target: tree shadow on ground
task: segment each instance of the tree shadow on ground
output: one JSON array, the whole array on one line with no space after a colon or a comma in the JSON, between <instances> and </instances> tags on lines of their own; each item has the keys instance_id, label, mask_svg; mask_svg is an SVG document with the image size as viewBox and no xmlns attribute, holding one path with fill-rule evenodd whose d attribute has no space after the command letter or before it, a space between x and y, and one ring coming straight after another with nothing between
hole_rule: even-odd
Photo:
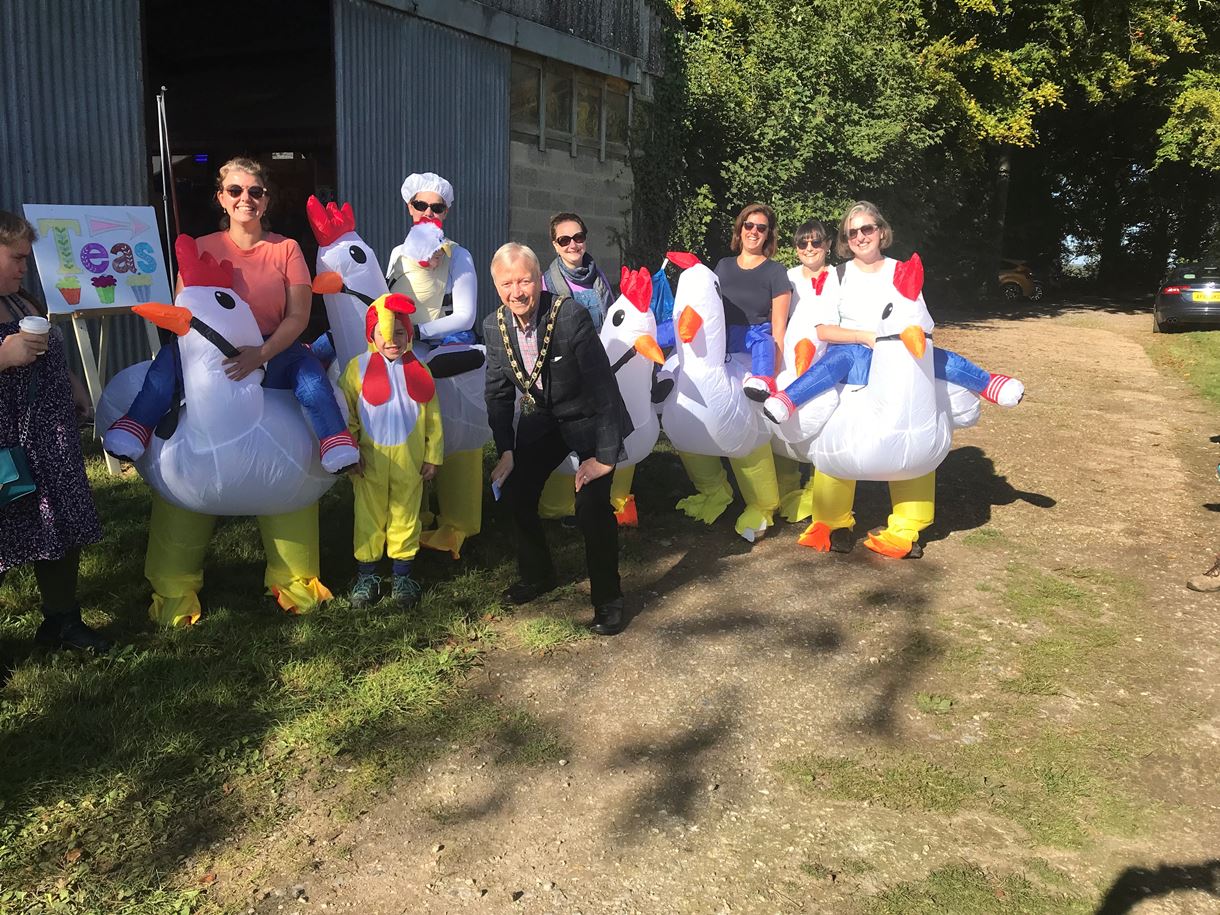
<instances>
[{"instance_id":1,"label":"tree shadow on ground","mask_svg":"<svg viewBox=\"0 0 1220 915\"><path fill-rule=\"evenodd\" d=\"M1132 911L1146 900L1181 892L1201 892L1220 899L1220 859L1213 859L1196 864L1163 864L1158 867L1130 867L1124 870L1112 884L1096 909L1095 915L1119 915Z\"/></svg>"},{"instance_id":2,"label":"tree shadow on ground","mask_svg":"<svg viewBox=\"0 0 1220 915\"><path fill-rule=\"evenodd\" d=\"M1056 499L1046 494L1026 491L1014 487L1006 477L996 473L994 463L981 448L973 446L952 449L937 471L937 499L935 521L919 538L925 543L943 539L953 532L979 529L991 522L992 508L1020 501L1041 509L1052 509L1057 503Z\"/></svg>"},{"instance_id":3,"label":"tree shadow on ground","mask_svg":"<svg viewBox=\"0 0 1220 915\"><path fill-rule=\"evenodd\" d=\"M497 726L484 714L456 723L442 715L468 667L465 631L498 610L499 574L512 543L489 512L486 541L459 570L438 560L422 560L425 602L408 616L383 606L355 612L341 599L309 616L289 617L264 595L262 547L252 519L237 519L219 524L205 563L207 616L189 630L157 631L146 618L147 588L142 573L147 535L148 492L137 481L94 478L95 500L105 522L103 543L86 551L79 594L89 619L110 618L104 629L118 644L106 658L32 651L28 643L36 624L37 593L29 569L15 570L0 593L0 651L7 669L0 707L0 741L6 748L5 778L0 781L0 804L18 825L36 819L41 838L12 848L5 864L16 883L32 885L63 868L63 855L76 845L87 851L75 873L100 912L116 907L114 893L150 893L203 847L274 814L267 782L285 779L289 784L327 758L378 759L383 742L420 736L419 748L397 748L404 767L445 747L455 725L480 737ZM323 581L341 582L351 573L350 490L341 484L323 498L321 532Z\"/></svg>"},{"instance_id":4,"label":"tree shadow on ground","mask_svg":"<svg viewBox=\"0 0 1220 915\"><path fill-rule=\"evenodd\" d=\"M1072 315L1085 315L1093 313L1130 315L1151 314L1152 296L1134 297L1080 296L1049 299L1037 302L1022 300L1011 302L1003 300L981 300L976 304L938 305L934 302L931 306L938 327L972 328L985 321L1002 320L1015 321Z\"/></svg>"},{"instance_id":5,"label":"tree shadow on ground","mask_svg":"<svg viewBox=\"0 0 1220 915\"><path fill-rule=\"evenodd\" d=\"M886 612L895 618L896 633L889 641L890 647L857 668L851 680L863 697L863 708L845 719L845 728L853 732L862 732L868 736L889 739L897 737L898 707L908 695L912 684L924 670L943 653L943 643L926 630L925 620L928 614L929 603L926 591L903 587L870 591L862 595L861 605L868 610Z\"/></svg>"},{"instance_id":6,"label":"tree shadow on ground","mask_svg":"<svg viewBox=\"0 0 1220 915\"><path fill-rule=\"evenodd\" d=\"M735 728L737 718L735 690L719 689L711 696L705 696L699 722L693 726L677 729L659 738L642 737L618 748L609 760L610 767L631 770L647 765L655 775L653 783L640 791L617 812L610 828L611 835L636 837L649 831L659 818L669 816L685 822L694 818L699 799L708 794L708 777L706 769L710 755Z\"/></svg>"}]
</instances>

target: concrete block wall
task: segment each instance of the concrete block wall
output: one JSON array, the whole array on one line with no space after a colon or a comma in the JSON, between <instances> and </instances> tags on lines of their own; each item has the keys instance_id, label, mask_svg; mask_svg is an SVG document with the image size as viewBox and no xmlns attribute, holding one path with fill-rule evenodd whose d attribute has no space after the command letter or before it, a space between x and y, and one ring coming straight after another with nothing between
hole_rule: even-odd
<instances>
[{"instance_id":1,"label":"concrete block wall","mask_svg":"<svg viewBox=\"0 0 1220 915\"><path fill-rule=\"evenodd\" d=\"M599 163L596 155L583 151L574 159L567 150L539 150L536 143L512 141L510 145L510 239L530 246L539 255L544 271L555 255L548 233L550 216L561 211L577 212L584 219L590 233L588 250L613 284L617 286L620 272L621 254L614 234L625 234L633 187L632 173L627 161L612 159Z\"/></svg>"}]
</instances>

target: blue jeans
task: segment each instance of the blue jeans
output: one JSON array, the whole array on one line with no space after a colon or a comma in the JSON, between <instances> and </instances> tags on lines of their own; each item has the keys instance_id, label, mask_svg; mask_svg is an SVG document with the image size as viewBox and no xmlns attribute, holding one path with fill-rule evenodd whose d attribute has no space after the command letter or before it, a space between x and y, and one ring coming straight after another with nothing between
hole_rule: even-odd
<instances>
[{"instance_id":1,"label":"blue jeans","mask_svg":"<svg viewBox=\"0 0 1220 915\"><path fill-rule=\"evenodd\" d=\"M263 386L274 389L292 390L304 409L319 440L347 430L332 387L319 361L304 344L295 343L269 361L264 367L265 374ZM173 405L176 392L181 390L182 378L180 350L176 338L161 348L149 369L142 387L126 414L148 428L154 427Z\"/></svg>"}]
</instances>

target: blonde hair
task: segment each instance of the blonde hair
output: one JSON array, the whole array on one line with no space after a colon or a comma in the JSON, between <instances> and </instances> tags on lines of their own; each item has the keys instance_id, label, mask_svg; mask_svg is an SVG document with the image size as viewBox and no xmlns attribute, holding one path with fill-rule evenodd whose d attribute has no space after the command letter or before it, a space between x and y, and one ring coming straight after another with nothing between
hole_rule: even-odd
<instances>
[{"instance_id":1,"label":"blonde hair","mask_svg":"<svg viewBox=\"0 0 1220 915\"><path fill-rule=\"evenodd\" d=\"M525 260L530 266L535 277L541 277L541 267L539 259L536 254L529 246L515 242L508 242L498 248L491 259L489 270L493 272L498 265L512 263Z\"/></svg>"},{"instance_id":2,"label":"blonde hair","mask_svg":"<svg viewBox=\"0 0 1220 915\"><path fill-rule=\"evenodd\" d=\"M880 233L879 248L882 252L891 245L893 238L892 230L889 223L882 215L875 205L870 202L861 200L851 206L840 222L835 248L836 253L842 258L853 258L848 239L848 222L857 214L864 213L874 220Z\"/></svg>"},{"instance_id":3,"label":"blonde hair","mask_svg":"<svg viewBox=\"0 0 1220 915\"><path fill-rule=\"evenodd\" d=\"M24 241L33 244L37 237L36 231L30 223L19 215L6 211L0 210L0 246L13 247L18 241Z\"/></svg>"},{"instance_id":4,"label":"blonde hair","mask_svg":"<svg viewBox=\"0 0 1220 915\"><path fill-rule=\"evenodd\" d=\"M252 176L268 191L267 206L261 218L261 223L264 230L269 230L270 226L268 215L271 204L269 173L268 169L261 163L249 157L239 156L226 161L219 169L216 184L216 194L218 198L223 191L227 176L234 170L244 171ZM229 215L221 206L220 226L221 230L228 230L230 223Z\"/></svg>"}]
</instances>

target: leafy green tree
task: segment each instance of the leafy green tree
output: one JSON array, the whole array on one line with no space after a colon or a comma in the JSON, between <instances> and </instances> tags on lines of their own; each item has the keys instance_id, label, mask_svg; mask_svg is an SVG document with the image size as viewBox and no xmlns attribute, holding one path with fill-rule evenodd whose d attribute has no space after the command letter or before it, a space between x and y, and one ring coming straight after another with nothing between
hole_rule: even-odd
<instances>
[{"instance_id":1,"label":"leafy green tree","mask_svg":"<svg viewBox=\"0 0 1220 915\"><path fill-rule=\"evenodd\" d=\"M663 149L660 159L636 160L638 206L662 200L666 207L638 237L642 247L682 245L712 257L725 252L733 214L755 198L773 204L786 231L808 217L836 218L852 199L873 199L896 225L898 254L918 246L936 275L976 288L1002 250L1054 261L1066 238L1098 255L1104 278L1144 281L1171 253L1204 246L1213 231L1220 156L1220 78L1214 65L1220 26L1215 0L882 0L866 6L818 0L674 0L666 5L670 66L640 131L638 149Z\"/></svg>"}]
</instances>

